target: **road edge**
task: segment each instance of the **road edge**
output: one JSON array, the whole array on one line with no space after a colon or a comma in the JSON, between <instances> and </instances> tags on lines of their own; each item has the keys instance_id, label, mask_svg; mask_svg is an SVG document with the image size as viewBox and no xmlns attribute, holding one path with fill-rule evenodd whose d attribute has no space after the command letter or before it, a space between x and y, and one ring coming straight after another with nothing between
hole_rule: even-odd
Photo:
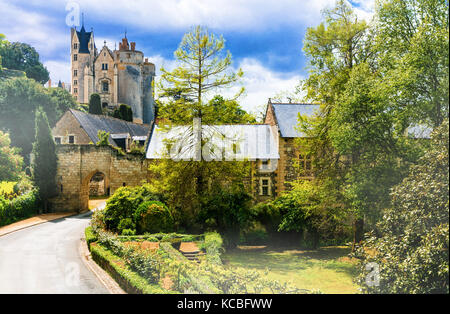
<instances>
[{"instance_id":1,"label":"road edge","mask_svg":"<svg viewBox=\"0 0 450 314\"><path fill-rule=\"evenodd\" d=\"M86 266L97 278L104 286L108 290L110 294L127 294L111 276L104 270L93 260L87 246L86 240L83 236L80 241L79 249L79 253L81 258L83 262Z\"/></svg>"}]
</instances>

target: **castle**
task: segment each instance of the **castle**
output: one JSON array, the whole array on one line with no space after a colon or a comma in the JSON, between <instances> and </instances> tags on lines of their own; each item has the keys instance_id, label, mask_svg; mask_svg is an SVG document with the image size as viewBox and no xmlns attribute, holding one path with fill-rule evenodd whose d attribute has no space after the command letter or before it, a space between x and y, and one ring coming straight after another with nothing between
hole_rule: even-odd
<instances>
[{"instance_id":1,"label":"castle","mask_svg":"<svg viewBox=\"0 0 450 314\"><path fill-rule=\"evenodd\" d=\"M79 103L87 104L92 93L99 93L103 108L113 109L120 104L126 104L131 107L133 114L133 122L142 124L150 124L154 118L154 111L153 82L155 75L155 65L149 62L142 52L137 50L135 42L128 42L126 35L119 44L119 49L113 51L108 48L105 41L103 46L99 52L94 41L94 31L87 32L83 26L78 32L75 28L71 28L71 93Z\"/></svg>"}]
</instances>

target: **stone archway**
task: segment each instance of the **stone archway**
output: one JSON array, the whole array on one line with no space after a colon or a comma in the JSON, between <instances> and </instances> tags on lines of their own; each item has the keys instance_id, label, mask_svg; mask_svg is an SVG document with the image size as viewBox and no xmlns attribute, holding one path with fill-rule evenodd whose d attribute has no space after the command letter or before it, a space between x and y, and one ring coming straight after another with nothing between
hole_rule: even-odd
<instances>
[{"instance_id":1,"label":"stone archway","mask_svg":"<svg viewBox=\"0 0 450 314\"><path fill-rule=\"evenodd\" d=\"M88 173L82 178L81 183L80 199L82 211L83 210L89 209L89 200L91 193L92 182L100 175L102 176L103 185L104 193L109 195L110 187L110 182L108 174L108 171L93 170Z\"/></svg>"}]
</instances>

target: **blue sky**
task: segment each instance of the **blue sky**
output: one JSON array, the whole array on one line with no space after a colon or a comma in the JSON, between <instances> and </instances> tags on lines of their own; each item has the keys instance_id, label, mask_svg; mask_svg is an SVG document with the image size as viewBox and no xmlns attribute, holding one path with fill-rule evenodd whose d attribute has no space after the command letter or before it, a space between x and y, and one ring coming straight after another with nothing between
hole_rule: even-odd
<instances>
[{"instance_id":1,"label":"blue sky","mask_svg":"<svg viewBox=\"0 0 450 314\"><path fill-rule=\"evenodd\" d=\"M0 33L4 33L9 41L19 41L29 43L37 49L43 62L48 67L54 85L59 80L70 82L69 59L70 28L66 23L67 7L76 4L84 14L85 26L87 30L93 27L97 46L101 48L105 39L111 49L120 41L126 28L129 40L136 42L136 49L141 50L156 65L157 74L161 64L170 69L176 65L173 55L183 35L194 25L207 26L210 30L226 39L226 48L233 56L233 68L243 68L244 78L241 83L246 89L246 94L239 100L245 109L253 111L266 103L268 98L283 92L293 92L299 80L307 76L306 59L302 52L302 41L307 27L314 26L321 22L321 10L333 6L335 0L172 0L84 0L74 1L52 0L18 0L14 1L0 0ZM355 0L351 2L360 18L370 19L374 0ZM220 92L230 97L238 88Z\"/></svg>"}]
</instances>

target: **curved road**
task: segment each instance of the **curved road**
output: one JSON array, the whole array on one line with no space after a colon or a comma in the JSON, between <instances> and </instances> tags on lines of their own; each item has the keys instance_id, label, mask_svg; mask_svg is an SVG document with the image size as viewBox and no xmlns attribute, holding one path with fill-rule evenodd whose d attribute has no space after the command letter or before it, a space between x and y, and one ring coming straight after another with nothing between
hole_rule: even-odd
<instances>
[{"instance_id":1,"label":"curved road","mask_svg":"<svg viewBox=\"0 0 450 314\"><path fill-rule=\"evenodd\" d=\"M0 293L59 293L82 294L109 293L108 291L92 272L87 268L82 260L79 252L80 240L84 235L84 229L89 225L90 213L86 213L49 222L17 231L0 237Z\"/></svg>"}]
</instances>

